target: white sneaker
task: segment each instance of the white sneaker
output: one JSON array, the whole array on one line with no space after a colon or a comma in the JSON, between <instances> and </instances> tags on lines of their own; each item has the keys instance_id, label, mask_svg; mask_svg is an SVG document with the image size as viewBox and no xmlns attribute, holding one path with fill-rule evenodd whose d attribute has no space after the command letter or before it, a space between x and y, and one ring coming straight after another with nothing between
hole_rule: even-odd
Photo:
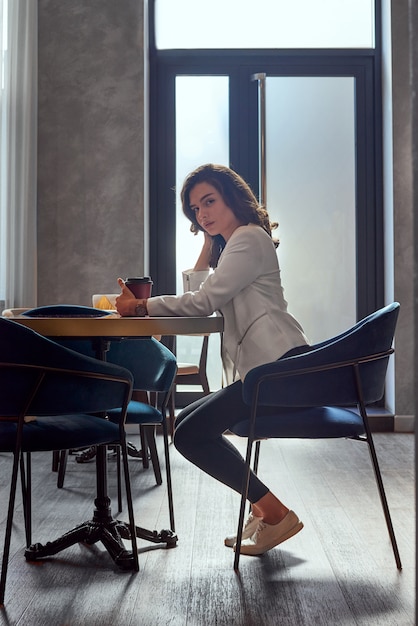
<instances>
[{"instance_id":1,"label":"white sneaker","mask_svg":"<svg viewBox=\"0 0 418 626\"><path fill-rule=\"evenodd\" d=\"M249 538L253 535L256 530L258 525L262 518L254 516L251 511L243 527L242 540ZM229 547L233 547L237 539L237 534L231 535L226 537L224 541L225 546Z\"/></svg>"},{"instance_id":2,"label":"white sneaker","mask_svg":"<svg viewBox=\"0 0 418 626\"><path fill-rule=\"evenodd\" d=\"M293 511L289 511L282 521L274 525L270 525L260 520L256 529L252 536L242 541L241 546L240 553L250 555L261 555L298 533L303 528L303 524ZM234 545L234 552L237 546Z\"/></svg>"}]
</instances>

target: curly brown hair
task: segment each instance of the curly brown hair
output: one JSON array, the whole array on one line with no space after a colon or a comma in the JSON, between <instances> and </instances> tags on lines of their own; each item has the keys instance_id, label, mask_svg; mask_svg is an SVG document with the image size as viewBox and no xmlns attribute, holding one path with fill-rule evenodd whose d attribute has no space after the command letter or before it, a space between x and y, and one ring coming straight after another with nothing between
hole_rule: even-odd
<instances>
[{"instance_id":1,"label":"curly brown hair","mask_svg":"<svg viewBox=\"0 0 418 626\"><path fill-rule=\"evenodd\" d=\"M244 179L232 169L223 165L213 164L206 164L197 168L186 177L181 193L182 210L191 223L190 230L196 234L204 229L198 224L195 213L190 206L190 191L198 184L204 182L213 186L222 197L225 203L242 224L254 223L260 226L272 237L272 230L277 227L277 223L271 222L267 211L264 207L260 205L251 189ZM226 243L222 235L217 235L213 238L212 253L210 267L216 267L220 255ZM272 238L277 248L279 241Z\"/></svg>"}]
</instances>

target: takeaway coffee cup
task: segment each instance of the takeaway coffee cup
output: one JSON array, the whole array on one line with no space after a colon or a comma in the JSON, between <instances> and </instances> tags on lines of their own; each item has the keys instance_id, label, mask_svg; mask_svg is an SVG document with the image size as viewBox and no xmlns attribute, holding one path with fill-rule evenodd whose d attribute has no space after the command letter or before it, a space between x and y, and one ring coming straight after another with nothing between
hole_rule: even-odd
<instances>
[{"instance_id":1,"label":"takeaway coffee cup","mask_svg":"<svg viewBox=\"0 0 418 626\"><path fill-rule=\"evenodd\" d=\"M150 277L132 277L127 279L126 277L125 284L130 290L136 298L141 299L146 299L150 297L152 289L153 282Z\"/></svg>"}]
</instances>

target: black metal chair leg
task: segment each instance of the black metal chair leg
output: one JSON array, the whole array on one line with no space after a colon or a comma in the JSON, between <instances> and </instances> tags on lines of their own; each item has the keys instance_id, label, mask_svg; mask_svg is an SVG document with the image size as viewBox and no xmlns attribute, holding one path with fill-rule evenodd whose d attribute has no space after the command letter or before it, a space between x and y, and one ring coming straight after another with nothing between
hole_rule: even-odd
<instances>
[{"instance_id":1,"label":"black metal chair leg","mask_svg":"<svg viewBox=\"0 0 418 626\"><path fill-rule=\"evenodd\" d=\"M160 486L162 483L162 478L160 465L158 455L156 444L155 433L155 425L145 425L143 427L146 439L147 446L150 454L152 464L156 482ZM143 453L144 455L144 448Z\"/></svg>"},{"instance_id":2,"label":"black metal chair leg","mask_svg":"<svg viewBox=\"0 0 418 626\"><path fill-rule=\"evenodd\" d=\"M26 547L31 543L31 488L29 480L31 466L30 453L26 453L27 459L26 467L25 468L24 456L21 452L20 461L20 466L21 484L23 508L25 529Z\"/></svg>"},{"instance_id":3,"label":"black metal chair leg","mask_svg":"<svg viewBox=\"0 0 418 626\"><path fill-rule=\"evenodd\" d=\"M364 401L364 398L358 364L354 368L354 373L359 401L358 406L363 422L365 430L367 442L377 484L384 514L389 535L391 542L396 564L398 570L402 570L402 565L393 526L389 509L378 460Z\"/></svg>"},{"instance_id":4,"label":"black metal chair leg","mask_svg":"<svg viewBox=\"0 0 418 626\"><path fill-rule=\"evenodd\" d=\"M116 462L117 484L117 492L118 508L118 512L122 512L122 500L121 477L121 459L120 457L121 453L120 446L116 446Z\"/></svg>"},{"instance_id":5,"label":"black metal chair leg","mask_svg":"<svg viewBox=\"0 0 418 626\"><path fill-rule=\"evenodd\" d=\"M52 456L52 471L54 472L58 472L59 468L59 462L60 452L58 451L53 451Z\"/></svg>"},{"instance_id":6,"label":"black metal chair leg","mask_svg":"<svg viewBox=\"0 0 418 626\"><path fill-rule=\"evenodd\" d=\"M252 447L253 442L252 438L248 438L247 445L247 449L245 462L246 466L246 471L243 477L243 481L241 497L236 544L235 548L234 564L233 566L235 571L238 571L243 528L245 509L248 492L250 478Z\"/></svg>"},{"instance_id":7,"label":"black metal chair leg","mask_svg":"<svg viewBox=\"0 0 418 626\"><path fill-rule=\"evenodd\" d=\"M402 570L402 565L390 513L377 456L375 447L365 408L359 405L366 431L366 439L373 467L376 481L388 531L391 542L396 564L398 570Z\"/></svg>"},{"instance_id":8,"label":"black metal chair leg","mask_svg":"<svg viewBox=\"0 0 418 626\"><path fill-rule=\"evenodd\" d=\"M122 445L122 458L124 470L125 484L129 524L129 529L131 537L134 568L135 572L139 570L138 552L137 545L137 539L134 515L132 495L129 472L128 456L125 440L125 445Z\"/></svg>"},{"instance_id":9,"label":"black metal chair leg","mask_svg":"<svg viewBox=\"0 0 418 626\"><path fill-rule=\"evenodd\" d=\"M398 571L402 569L402 565L396 539L390 513L384 488L380 470L375 450L373 439L368 439L368 443L376 480L380 496L382 506L391 543Z\"/></svg>"},{"instance_id":10,"label":"black metal chair leg","mask_svg":"<svg viewBox=\"0 0 418 626\"><path fill-rule=\"evenodd\" d=\"M69 451L67 450L63 450L58 453L59 455L58 473L57 482L57 486L58 488L62 488L64 483L65 474L66 470Z\"/></svg>"},{"instance_id":11,"label":"black metal chair leg","mask_svg":"<svg viewBox=\"0 0 418 626\"><path fill-rule=\"evenodd\" d=\"M26 456L26 535L27 545L31 544L32 538L32 485L31 481L32 473L31 464L32 460L31 453L27 451Z\"/></svg>"},{"instance_id":12,"label":"black metal chair leg","mask_svg":"<svg viewBox=\"0 0 418 626\"><path fill-rule=\"evenodd\" d=\"M146 432L145 427L141 424L139 427L142 456L142 462L144 470L149 468L148 448Z\"/></svg>"},{"instance_id":13,"label":"black metal chair leg","mask_svg":"<svg viewBox=\"0 0 418 626\"><path fill-rule=\"evenodd\" d=\"M18 454L14 454L11 483L9 498L8 512L6 524L5 536L0 583L0 605L4 605L5 590L10 550L12 526L14 510L19 463L20 463L21 452Z\"/></svg>"},{"instance_id":14,"label":"black metal chair leg","mask_svg":"<svg viewBox=\"0 0 418 626\"><path fill-rule=\"evenodd\" d=\"M261 443L258 439L255 443L255 450L253 466L253 470L256 475L258 471L259 460L260 454L260 447Z\"/></svg>"},{"instance_id":15,"label":"black metal chair leg","mask_svg":"<svg viewBox=\"0 0 418 626\"><path fill-rule=\"evenodd\" d=\"M167 425L167 421L164 409L163 416L164 417L162 426L164 443L164 447L166 470L167 486L167 490L169 509L170 525L173 532L175 531L174 509L173 500L173 494L172 487L171 470L169 454L168 434Z\"/></svg>"}]
</instances>

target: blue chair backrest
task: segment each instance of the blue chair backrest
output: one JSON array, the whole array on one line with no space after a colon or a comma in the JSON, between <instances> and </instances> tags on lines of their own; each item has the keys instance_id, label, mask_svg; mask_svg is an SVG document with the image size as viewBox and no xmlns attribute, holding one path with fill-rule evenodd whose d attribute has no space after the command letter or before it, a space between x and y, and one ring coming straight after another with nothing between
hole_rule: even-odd
<instances>
[{"instance_id":1,"label":"blue chair backrest","mask_svg":"<svg viewBox=\"0 0 418 626\"><path fill-rule=\"evenodd\" d=\"M105 317L113 314L112 311L101 310L91 307L81 305L63 304L57 304L55 305L47 305L38 307L25 311L22 315L28 317ZM96 352L90 339L75 339L54 337L55 342L70 349L90 357L96 358Z\"/></svg>"},{"instance_id":2,"label":"blue chair backrest","mask_svg":"<svg viewBox=\"0 0 418 626\"><path fill-rule=\"evenodd\" d=\"M140 339L124 339L120 341L112 341L106 356L107 362L125 367L134 375L134 389L150 391L169 391L175 376L177 368L175 356L161 343L150 337L145 337ZM101 317L114 314L114 311L104 311L90 307L68 304L55 304L53 305L37 307L25 312L24 316L31 317ZM76 339L56 338L57 343L70 349L94 358L96 354L91 341L84 339Z\"/></svg>"},{"instance_id":3,"label":"blue chair backrest","mask_svg":"<svg viewBox=\"0 0 418 626\"><path fill-rule=\"evenodd\" d=\"M395 302L373 313L342 334L313 346L307 352L255 368L246 375L243 388L244 401L251 404L254 387L261 376L289 373L296 370L356 360L388 351L392 346L399 310L399 304ZM289 406L317 406L329 404L342 406L356 404L358 399L352 366L329 371L320 372L310 375L302 375L264 381L260 389L259 403L266 405ZM362 363L359 368L365 403L377 402L383 396L385 379L389 355L379 360Z\"/></svg>"},{"instance_id":4,"label":"blue chair backrest","mask_svg":"<svg viewBox=\"0 0 418 626\"><path fill-rule=\"evenodd\" d=\"M112 342L107 353L107 361L126 367L133 374L134 380L134 390L141 390L163 392L170 389L176 375L177 369L177 363L176 358L170 350L160 342L153 338L130 339L126 338L119 342Z\"/></svg>"},{"instance_id":5,"label":"blue chair backrest","mask_svg":"<svg viewBox=\"0 0 418 626\"><path fill-rule=\"evenodd\" d=\"M124 339L120 341L111 341L106 357L107 362L113 363L126 368L134 375L134 389L140 390L165 392L169 390L176 374L176 358L163 344L149 337L134 339ZM24 316L31 317L100 317L115 314L111 311L105 311L86 306L58 304L38 307L25 312ZM96 354L91 340L77 339L55 338L56 342L63 346L94 358Z\"/></svg>"},{"instance_id":6,"label":"blue chair backrest","mask_svg":"<svg viewBox=\"0 0 418 626\"><path fill-rule=\"evenodd\" d=\"M66 304L59 304L55 305L47 305L33 308L26 311L21 315L28 317L101 317L113 314L113 311L106 311L87 306Z\"/></svg>"},{"instance_id":7,"label":"blue chair backrest","mask_svg":"<svg viewBox=\"0 0 418 626\"><path fill-rule=\"evenodd\" d=\"M59 345L14 321L0 317L0 416L14 416L20 412L26 401L28 393L38 376L38 370L29 366L50 369L45 378L34 402L30 405L30 414L39 415L47 415L102 411L114 407L121 407L123 400L122 395L116 397L107 380L83 379L71 374L70 370L98 373L105 375L116 376L128 381L133 380L130 372L119 366L93 359ZM115 383L115 388L121 387L120 395L126 392L119 383ZM9 367L10 364L17 364L24 367L17 368ZM63 373L57 373L53 370L69 370Z\"/></svg>"}]
</instances>

